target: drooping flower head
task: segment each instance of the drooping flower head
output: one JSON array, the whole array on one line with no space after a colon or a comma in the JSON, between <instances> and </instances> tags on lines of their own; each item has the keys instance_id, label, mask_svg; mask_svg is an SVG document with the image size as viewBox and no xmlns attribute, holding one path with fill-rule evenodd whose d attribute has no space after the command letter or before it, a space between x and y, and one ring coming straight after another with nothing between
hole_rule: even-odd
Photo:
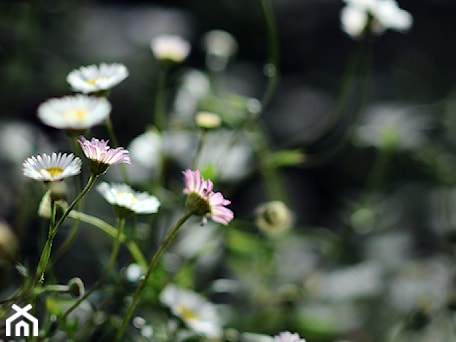
<instances>
[{"instance_id":1,"label":"drooping flower head","mask_svg":"<svg viewBox=\"0 0 456 342\"><path fill-rule=\"evenodd\" d=\"M44 153L41 155L33 156L26 159L23 164L23 174L27 177L39 181L50 182L59 181L65 178L79 174L81 171L81 167L82 163L80 158L76 157L71 153L69 154L63 153L55 153L55 152L50 155Z\"/></svg>"},{"instance_id":2,"label":"drooping flower head","mask_svg":"<svg viewBox=\"0 0 456 342\"><path fill-rule=\"evenodd\" d=\"M113 205L118 216L125 217L135 214L147 214L156 213L160 205L159 201L156 197L151 195L146 192L136 192L128 184L109 184L105 182L101 182L97 187L98 192L111 204Z\"/></svg>"},{"instance_id":3,"label":"drooping flower head","mask_svg":"<svg viewBox=\"0 0 456 342\"><path fill-rule=\"evenodd\" d=\"M82 66L72 71L68 74L66 79L74 91L81 92L85 94L96 93L108 91L128 77L129 73L125 65L118 63L106 64L108 63L102 63L99 65L94 65Z\"/></svg>"},{"instance_id":4,"label":"drooping flower head","mask_svg":"<svg viewBox=\"0 0 456 342\"><path fill-rule=\"evenodd\" d=\"M286 332L282 332L278 335L274 336L274 341L277 342L306 342L306 340L301 338L300 337L297 333L291 333L288 331L284 331Z\"/></svg>"},{"instance_id":5,"label":"drooping flower head","mask_svg":"<svg viewBox=\"0 0 456 342\"><path fill-rule=\"evenodd\" d=\"M178 63L182 62L188 55L191 49L190 44L186 40L179 36L173 35L160 35L151 40L150 45L152 51L154 55L158 60L163 61L167 61L171 62Z\"/></svg>"},{"instance_id":6,"label":"drooping flower head","mask_svg":"<svg viewBox=\"0 0 456 342\"><path fill-rule=\"evenodd\" d=\"M412 26L413 18L410 13L398 7L396 0L343 0L348 4L342 9L341 16L341 22L342 28L346 33L355 38L359 37L364 33L366 29L376 34L381 34L384 30L389 29L395 30L401 32L405 32Z\"/></svg>"},{"instance_id":7,"label":"drooping flower head","mask_svg":"<svg viewBox=\"0 0 456 342\"><path fill-rule=\"evenodd\" d=\"M92 174L99 175L104 173L111 165L123 163L130 164L130 160L129 151L128 151L121 147L115 148L111 148L108 145L108 140L100 140L96 138L92 138L90 141L81 135L78 140L78 141L85 155L89 161L89 168Z\"/></svg>"},{"instance_id":8,"label":"drooping flower head","mask_svg":"<svg viewBox=\"0 0 456 342\"><path fill-rule=\"evenodd\" d=\"M194 215L204 216L203 223L205 223L206 217L210 217L212 220L226 225L233 219L234 215L232 211L224 206L231 204L231 202L223 197L223 195L219 192L213 192L213 184L211 180L207 179L207 180L202 177L199 170L193 171L188 169L183 172L185 183L184 193L188 195L186 202L187 207Z\"/></svg>"},{"instance_id":9,"label":"drooping flower head","mask_svg":"<svg viewBox=\"0 0 456 342\"><path fill-rule=\"evenodd\" d=\"M180 288L172 284L165 287L165 288L160 295L160 301L167 306L168 306L173 314L181 319L189 328L198 333L209 338L219 338L222 334L222 321L215 307L212 303L207 301L204 297L197 293L186 289Z\"/></svg>"},{"instance_id":10,"label":"drooping flower head","mask_svg":"<svg viewBox=\"0 0 456 342\"><path fill-rule=\"evenodd\" d=\"M111 104L104 98L100 98L83 95L77 95L73 96L65 96L61 98L53 98L48 100L39 106L38 111L38 117L46 124L52 127L73 131L80 132L92 127L102 122L108 117L111 110Z\"/></svg>"}]
</instances>

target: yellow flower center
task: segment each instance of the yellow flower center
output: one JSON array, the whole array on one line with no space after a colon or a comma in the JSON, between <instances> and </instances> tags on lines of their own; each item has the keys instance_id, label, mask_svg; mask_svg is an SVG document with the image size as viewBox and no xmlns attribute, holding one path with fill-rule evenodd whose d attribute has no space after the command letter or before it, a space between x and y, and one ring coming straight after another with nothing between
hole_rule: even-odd
<instances>
[{"instance_id":1,"label":"yellow flower center","mask_svg":"<svg viewBox=\"0 0 456 342\"><path fill-rule=\"evenodd\" d=\"M42 174L46 174L46 173L50 175L51 177L55 177L61 174L64 170L64 169L58 166L53 166L45 168L44 168L40 170L41 175Z\"/></svg>"},{"instance_id":2,"label":"yellow flower center","mask_svg":"<svg viewBox=\"0 0 456 342\"><path fill-rule=\"evenodd\" d=\"M83 108L78 108L74 109L70 109L64 112L63 114L64 118L71 120L75 120L79 121L84 120L87 116L87 110Z\"/></svg>"},{"instance_id":3,"label":"yellow flower center","mask_svg":"<svg viewBox=\"0 0 456 342\"><path fill-rule=\"evenodd\" d=\"M90 85L95 85L97 82L98 78L93 78L86 80L86 84L87 83Z\"/></svg>"},{"instance_id":4,"label":"yellow flower center","mask_svg":"<svg viewBox=\"0 0 456 342\"><path fill-rule=\"evenodd\" d=\"M94 77L86 80L86 83L90 85L95 85L101 80L108 80L108 77L100 76L102 77Z\"/></svg>"},{"instance_id":5,"label":"yellow flower center","mask_svg":"<svg viewBox=\"0 0 456 342\"><path fill-rule=\"evenodd\" d=\"M199 315L194 311L190 308L184 305L179 305L178 309L181 315L184 320L195 319L199 318Z\"/></svg>"},{"instance_id":6,"label":"yellow flower center","mask_svg":"<svg viewBox=\"0 0 456 342\"><path fill-rule=\"evenodd\" d=\"M117 195L120 201L121 200L122 202L131 203L137 200L133 193L125 192L119 192Z\"/></svg>"}]
</instances>

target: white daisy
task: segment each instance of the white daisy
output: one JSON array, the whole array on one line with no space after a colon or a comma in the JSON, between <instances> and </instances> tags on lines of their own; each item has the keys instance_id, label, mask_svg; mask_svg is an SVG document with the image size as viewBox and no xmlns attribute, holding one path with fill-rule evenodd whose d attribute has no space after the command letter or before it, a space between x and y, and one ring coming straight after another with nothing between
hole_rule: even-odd
<instances>
[{"instance_id":1,"label":"white daisy","mask_svg":"<svg viewBox=\"0 0 456 342\"><path fill-rule=\"evenodd\" d=\"M45 124L59 129L76 130L85 130L104 121L108 117L111 110L111 104L104 98L91 97L86 95L76 95L74 96L65 96L61 98L53 98L48 100L39 106L38 111L38 116Z\"/></svg>"},{"instance_id":2,"label":"white daisy","mask_svg":"<svg viewBox=\"0 0 456 342\"><path fill-rule=\"evenodd\" d=\"M127 216L135 213L138 214L145 214L156 213L160 205L159 201L156 197L151 195L146 192L136 192L131 187L126 184L109 184L105 182L101 182L97 187L98 192L111 204L112 204L120 216Z\"/></svg>"},{"instance_id":3,"label":"white daisy","mask_svg":"<svg viewBox=\"0 0 456 342\"><path fill-rule=\"evenodd\" d=\"M129 74L128 70L125 65L118 63L107 64L102 62L99 66L95 65L82 66L72 71L68 74L66 79L74 91L85 93L85 94L108 90L123 81Z\"/></svg>"},{"instance_id":4,"label":"white daisy","mask_svg":"<svg viewBox=\"0 0 456 342\"><path fill-rule=\"evenodd\" d=\"M151 41L150 46L155 57L159 60L166 60L178 63L183 61L188 55L191 49L190 44L186 40L179 36L171 35L161 35L156 37Z\"/></svg>"},{"instance_id":5,"label":"white daisy","mask_svg":"<svg viewBox=\"0 0 456 342\"><path fill-rule=\"evenodd\" d=\"M186 325L194 331L209 338L219 338L222 334L222 321L213 303L207 301L204 297L197 293L186 289L180 288L172 284L170 284L161 292L160 297L161 302L168 306L174 315L175 315L182 319L186 324Z\"/></svg>"},{"instance_id":6,"label":"white daisy","mask_svg":"<svg viewBox=\"0 0 456 342\"><path fill-rule=\"evenodd\" d=\"M41 155L33 156L26 159L23 164L23 173L26 177L41 181L49 182L62 180L62 179L79 174L81 171L81 167L82 163L80 158L76 157L71 153L69 154L63 153L55 153L55 152L50 155L44 153Z\"/></svg>"}]
</instances>

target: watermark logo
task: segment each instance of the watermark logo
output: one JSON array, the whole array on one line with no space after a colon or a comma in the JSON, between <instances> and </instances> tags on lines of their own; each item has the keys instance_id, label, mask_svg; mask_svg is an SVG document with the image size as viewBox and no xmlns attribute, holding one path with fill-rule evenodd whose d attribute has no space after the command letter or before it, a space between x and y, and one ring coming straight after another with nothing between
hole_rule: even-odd
<instances>
[{"instance_id":1,"label":"watermark logo","mask_svg":"<svg viewBox=\"0 0 456 342\"><path fill-rule=\"evenodd\" d=\"M28 312L32 307L31 303L22 308L14 304L13 303L12 308L17 312L6 319L6 336L8 337L12 336L19 337L38 336L38 329L39 331L38 323L38 319Z\"/></svg>"}]
</instances>

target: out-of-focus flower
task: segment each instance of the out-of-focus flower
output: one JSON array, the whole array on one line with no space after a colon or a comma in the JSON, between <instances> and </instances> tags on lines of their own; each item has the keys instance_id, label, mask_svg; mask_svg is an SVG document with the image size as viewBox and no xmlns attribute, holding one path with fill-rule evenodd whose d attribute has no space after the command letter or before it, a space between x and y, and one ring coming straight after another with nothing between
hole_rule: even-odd
<instances>
[{"instance_id":1,"label":"out-of-focus flower","mask_svg":"<svg viewBox=\"0 0 456 342\"><path fill-rule=\"evenodd\" d=\"M159 201L156 197L151 195L146 192L136 192L128 184L109 184L105 182L101 182L97 187L98 192L111 204L113 205L118 216L125 217L135 214L147 214L156 213L160 205Z\"/></svg>"},{"instance_id":2,"label":"out-of-focus flower","mask_svg":"<svg viewBox=\"0 0 456 342\"><path fill-rule=\"evenodd\" d=\"M389 148L412 149L426 141L426 131L429 131L432 126L431 120L426 113L422 113L420 109L415 109L412 107L398 104L388 103L381 103L372 106L367 112L359 127L355 133L355 142L361 145L372 146L383 148Z\"/></svg>"},{"instance_id":3,"label":"out-of-focus flower","mask_svg":"<svg viewBox=\"0 0 456 342\"><path fill-rule=\"evenodd\" d=\"M4 262L11 263L15 261L17 254L19 245L16 236L8 225L4 222L0 220L0 264Z\"/></svg>"},{"instance_id":4,"label":"out-of-focus flower","mask_svg":"<svg viewBox=\"0 0 456 342\"><path fill-rule=\"evenodd\" d=\"M213 30L206 33L203 38L203 46L207 52L206 59L207 66L214 71L219 71L225 69L230 57L231 57L236 53L238 46L236 41L233 36L229 33L225 31L221 30Z\"/></svg>"},{"instance_id":5,"label":"out-of-focus flower","mask_svg":"<svg viewBox=\"0 0 456 342\"><path fill-rule=\"evenodd\" d=\"M297 333L292 333L288 331L284 331L286 332L282 332L275 336L274 337L274 341L277 342L306 342L304 338L303 340Z\"/></svg>"},{"instance_id":6,"label":"out-of-focus flower","mask_svg":"<svg viewBox=\"0 0 456 342\"><path fill-rule=\"evenodd\" d=\"M173 114L173 120L190 120L194 113L198 111L200 102L209 94L211 86L208 76L199 70L191 69L184 72L182 77L180 86L177 90L173 106L172 116Z\"/></svg>"},{"instance_id":7,"label":"out-of-focus flower","mask_svg":"<svg viewBox=\"0 0 456 342\"><path fill-rule=\"evenodd\" d=\"M171 312L182 320L190 328L197 333L210 338L219 338L222 334L222 321L214 305L199 294L189 290L177 287L177 286L170 284L161 292L160 297L161 302L170 308Z\"/></svg>"},{"instance_id":8,"label":"out-of-focus flower","mask_svg":"<svg viewBox=\"0 0 456 342\"><path fill-rule=\"evenodd\" d=\"M346 4L341 13L341 20L342 28L346 33L355 38L361 36L367 29L376 34L381 34L384 30L389 29L404 32L408 30L412 26L413 18L409 12L399 8L395 0L344 0Z\"/></svg>"},{"instance_id":9,"label":"out-of-focus flower","mask_svg":"<svg viewBox=\"0 0 456 342\"><path fill-rule=\"evenodd\" d=\"M168 61L176 63L180 63L187 57L189 53L191 48L189 42L179 36L173 35L160 35L151 40L150 45L152 51L154 55L158 60L163 61Z\"/></svg>"},{"instance_id":10,"label":"out-of-focus flower","mask_svg":"<svg viewBox=\"0 0 456 342\"><path fill-rule=\"evenodd\" d=\"M220 116L214 113L208 112L198 112L195 117L195 121L198 127L205 129L214 129L220 127L220 126L222 122Z\"/></svg>"},{"instance_id":11,"label":"out-of-focus flower","mask_svg":"<svg viewBox=\"0 0 456 342\"><path fill-rule=\"evenodd\" d=\"M78 141L85 155L89 161L89 168L93 175L98 175L103 174L111 165L123 163L130 164L130 160L129 151L128 151L121 147L115 148L110 148L108 145L108 141L92 138L90 141L81 135Z\"/></svg>"},{"instance_id":12,"label":"out-of-focus flower","mask_svg":"<svg viewBox=\"0 0 456 342\"><path fill-rule=\"evenodd\" d=\"M0 123L0 161L7 161L8 163L21 164L25 158L34 153L34 151L52 151L53 149L46 135L41 132L39 128L29 123L20 121L2 120ZM14 149L10 147L14 145Z\"/></svg>"},{"instance_id":13,"label":"out-of-focus flower","mask_svg":"<svg viewBox=\"0 0 456 342\"><path fill-rule=\"evenodd\" d=\"M373 297L379 294L383 289L384 270L383 265L375 262L365 262L354 266L341 269L319 275L314 274L307 284L308 291L316 297L323 298L328 301L340 302L354 300L361 298Z\"/></svg>"},{"instance_id":14,"label":"out-of-focus flower","mask_svg":"<svg viewBox=\"0 0 456 342\"><path fill-rule=\"evenodd\" d=\"M72 71L68 74L66 79L74 91L82 92L86 94L109 90L127 78L129 74L128 70L125 65L118 63L106 64L108 63L102 63L99 65L94 65L82 66Z\"/></svg>"},{"instance_id":15,"label":"out-of-focus flower","mask_svg":"<svg viewBox=\"0 0 456 342\"><path fill-rule=\"evenodd\" d=\"M82 131L101 123L109 116L111 109L111 104L104 98L100 98L83 95L76 95L74 96L65 96L61 98L53 98L48 100L39 106L38 111L38 117L46 124L52 127L73 131Z\"/></svg>"},{"instance_id":16,"label":"out-of-focus flower","mask_svg":"<svg viewBox=\"0 0 456 342\"><path fill-rule=\"evenodd\" d=\"M217 193L213 192L213 184L211 180L207 180L202 177L199 170L193 171L188 169L183 172L185 183L185 187L183 191L187 195L186 206L194 215L204 216L203 223L204 225L206 217L210 217L214 221L226 225L233 219L234 215L232 211L224 206L231 204L231 202L223 197L222 193L218 192Z\"/></svg>"},{"instance_id":17,"label":"out-of-focus flower","mask_svg":"<svg viewBox=\"0 0 456 342\"><path fill-rule=\"evenodd\" d=\"M269 234L279 234L292 227L294 216L290 209L283 202L279 201L271 201L259 206L256 210L256 217L255 222L258 227L263 231Z\"/></svg>"},{"instance_id":18,"label":"out-of-focus flower","mask_svg":"<svg viewBox=\"0 0 456 342\"><path fill-rule=\"evenodd\" d=\"M162 139L161 135L158 131L154 130L147 130L147 131L139 135L132 140L128 148L130 152L131 158L142 166L149 168L154 168L159 167L160 159L160 155L162 148Z\"/></svg>"},{"instance_id":19,"label":"out-of-focus flower","mask_svg":"<svg viewBox=\"0 0 456 342\"><path fill-rule=\"evenodd\" d=\"M204 145L203 145L197 167L201 169L208 167L213 167L218 179L228 182L237 181L245 177L252 171L254 163L252 161L254 157L254 153L251 145L247 137L226 129L217 129L219 130L207 132Z\"/></svg>"},{"instance_id":20,"label":"out-of-focus flower","mask_svg":"<svg viewBox=\"0 0 456 342\"><path fill-rule=\"evenodd\" d=\"M59 181L65 178L79 174L81 171L81 167L82 163L80 158L74 156L72 153L68 154L64 153L53 153L50 155L44 153L41 155L33 156L26 159L23 164L23 172L24 176L35 180L48 182Z\"/></svg>"}]
</instances>

